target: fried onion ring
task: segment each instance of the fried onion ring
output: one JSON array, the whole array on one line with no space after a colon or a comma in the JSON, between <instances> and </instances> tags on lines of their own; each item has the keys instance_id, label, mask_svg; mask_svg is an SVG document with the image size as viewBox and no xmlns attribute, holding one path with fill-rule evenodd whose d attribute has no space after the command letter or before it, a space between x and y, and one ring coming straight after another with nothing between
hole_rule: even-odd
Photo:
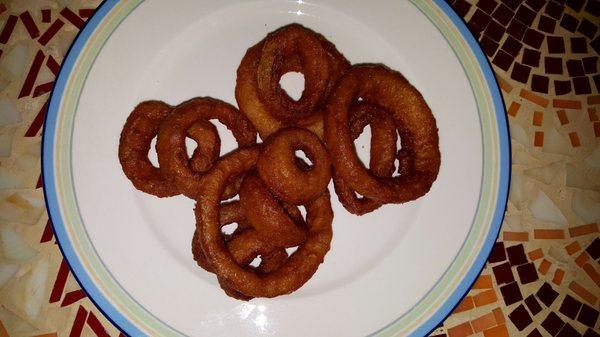
<instances>
[{"instance_id":1,"label":"fried onion ring","mask_svg":"<svg viewBox=\"0 0 600 337\"><path fill-rule=\"evenodd\" d=\"M238 68L235 95L240 109L252 122L263 140L281 127L296 126L308 129L322 137L323 133L323 114L322 107L335 83L350 65L343 55L328 41L321 35L298 24L291 24L274 31L254 46L248 49ZM300 99L296 101L288 96L279 83L281 76L290 71L301 72L305 77L305 88Z\"/></svg>"},{"instance_id":2,"label":"fried onion ring","mask_svg":"<svg viewBox=\"0 0 600 337\"><path fill-rule=\"evenodd\" d=\"M296 246L303 243L306 237L306 231L304 222L299 214L301 221L296 221L286 213L286 209L280 204L266 187L263 182L255 173L246 175L243 181L239 192L240 198L240 203L242 211L252 226L261 236L262 240L271 244L277 247L289 247ZM299 212L296 207L291 207L291 209Z\"/></svg>"},{"instance_id":3,"label":"fried onion ring","mask_svg":"<svg viewBox=\"0 0 600 337\"><path fill-rule=\"evenodd\" d=\"M185 144L185 139L189 130L195 123L214 119L218 120L231 130L240 147L253 145L256 141L256 132L249 121L234 107L217 99L207 98L196 98L179 105L173 111L162 123L159 130L156 147L162 174L170 179L180 190L187 197L194 199L200 189L200 178L204 172L197 172L193 170L189 161ZM241 177L234 177L226 197L236 194L235 187Z\"/></svg>"},{"instance_id":4,"label":"fried onion ring","mask_svg":"<svg viewBox=\"0 0 600 337\"><path fill-rule=\"evenodd\" d=\"M278 131L267 138L257 164L257 170L259 175L271 192L285 202L295 205L305 204L316 199L326 190L331 177L331 162L325 146L316 135L306 130L298 128L287 128ZM313 164L311 168L306 169L298 165L295 150L302 150Z\"/></svg>"},{"instance_id":5,"label":"fried onion ring","mask_svg":"<svg viewBox=\"0 0 600 337\"><path fill-rule=\"evenodd\" d=\"M350 128L351 136L353 140L357 139L368 124L371 130L371 140L370 153L369 172L378 177L382 178L391 177L394 170L394 163L396 156L396 146L397 134L395 125L392 117L379 106L361 101L353 104L350 109ZM333 175L333 180L336 193L341 204L351 213L360 215L372 212L383 204L366 197L358 197L355 192L334 170Z\"/></svg>"},{"instance_id":6,"label":"fried onion ring","mask_svg":"<svg viewBox=\"0 0 600 337\"><path fill-rule=\"evenodd\" d=\"M202 177L203 190L198 196L195 211L197 221L196 223L201 249L214 268L221 283L230 288L248 297L273 297L292 292L304 284L316 271L330 247L332 232L331 224L333 219L333 214L329 198L329 193L324 193L314 201L307 205L307 218L308 236L306 242L298 247L298 250L286 259L284 264L274 271L264 274L238 265L228 249L222 237L219 221L219 207L221 198L229 179L253 169L259 159L260 147L247 147L235 151L220 159L206 175Z\"/></svg>"},{"instance_id":7,"label":"fried onion ring","mask_svg":"<svg viewBox=\"0 0 600 337\"><path fill-rule=\"evenodd\" d=\"M127 119L120 136L119 149L118 156L124 172L127 177L133 184L135 188L144 192L150 194L160 197L167 197L177 195L180 193L178 188L167 178L161 173L160 169L155 167L148 158L152 140L157 134L161 124L167 116L171 113L172 107L160 101L147 101L141 103L136 106Z\"/></svg>"},{"instance_id":8,"label":"fried onion ring","mask_svg":"<svg viewBox=\"0 0 600 337\"><path fill-rule=\"evenodd\" d=\"M428 192L437 177L440 163L439 141L435 118L422 96L401 74L382 65L357 65L349 69L339 81L329 97L325 119L325 139L336 173L354 190L362 195L382 203L401 203L416 199ZM412 166L401 168L406 171L398 177L382 178L373 175L363 166L354 149L349 124L349 113L351 105L360 99L366 102L379 105L392 116L401 138L403 151L411 160L407 161Z\"/></svg>"}]
</instances>

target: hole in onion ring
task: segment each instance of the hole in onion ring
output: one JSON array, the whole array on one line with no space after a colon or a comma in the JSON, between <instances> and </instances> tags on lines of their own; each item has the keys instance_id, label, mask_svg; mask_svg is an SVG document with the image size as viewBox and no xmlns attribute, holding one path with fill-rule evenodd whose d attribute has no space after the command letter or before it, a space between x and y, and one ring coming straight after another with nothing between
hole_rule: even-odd
<instances>
[{"instance_id":1,"label":"hole in onion ring","mask_svg":"<svg viewBox=\"0 0 600 337\"><path fill-rule=\"evenodd\" d=\"M279 83L281 87L287 94L291 98L297 102L302 96L305 86L305 79L303 74L299 72L287 72L281 76Z\"/></svg>"},{"instance_id":2,"label":"hole in onion ring","mask_svg":"<svg viewBox=\"0 0 600 337\"><path fill-rule=\"evenodd\" d=\"M394 170L392 176L393 177L398 177L401 175L400 172L400 160L397 155L397 157L394 161ZM397 136L396 143L397 153L399 153L402 148L402 142L401 137L398 131L397 132Z\"/></svg>"},{"instance_id":3,"label":"hole in onion ring","mask_svg":"<svg viewBox=\"0 0 600 337\"><path fill-rule=\"evenodd\" d=\"M313 165L312 161L310 159L303 150L299 149L301 150L296 150L295 153L294 153L297 158L308 166L308 168L312 167Z\"/></svg>"},{"instance_id":4,"label":"hole in onion ring","mask_svg":"<svg viewBox=\"0 0 600 337\"><path fill-rule=\"evenodd\" d=\"M262 261L261 255L259 255L248 265L251 267L257 268L259 266Z\"/></svg>"},{"instance_id":5,"label":"hole in onion ring","mask_svg":"<svg viewBox=\"0 0 600 337\"><path fill-rule=\"evenodd\" d=\"M216 126L221 142L221 148L220 155L221 157L237 148L237 142L234 137L232 131L227 128L226 126L216 119L211 119L210 122Z\"/></svg>"},{"instance_id":6,"label":"hole in onion ring","mask_svg":"<svg viewBox=\"0 0 600 337\"><path fill-rule=\"evenodd\" d=\"M354 144L357 149L357 153L359 158L365 167L369 167L370 159L370 152L371 132L371 128L370 124L367 124L358 138L354 140Z\"/></svg>"},{"instance_id":7,"label":"hole in onion ring","mask_svg":"<svg viewBox=\"0 0 600 337\"><path fill-rule=\"evenodd\" d=\"M158 158L157 154L156 149L157 136L154 136L150 144L150 150L149 148L148 156L149 160L154 167L157 168L159 167Z\"/></svg>"},{"instance_id":8,"label":"hole in onion ring","mask_svg":"<svg viewBox=\"0 0 600 337\"><path fill-rule=\"evenodd\" d=\"M188 158L191 158L194 152L198 145L194 140L188 137L186 137L185 142L186 150Z\"/></svg>"},{"instance_id":9,"label":"hole in onion ring","mask_svg":"<svg viewBox=\"0 0 600 337\"><path fill-rule=\"evenodd\" d=\"M302 218L306 219L307 211L305 206L303 205L298 205L297 207L299 210L302 216Z\"/></svg>"},{"instance_id":10,"label":"hole in onion ring","mask_svg":"<svg viewBox=\"0 0 600 337\"><path fill-rule=\"evenodd\" d=\"M238 227L239 226L237 222L233 222L222 227L221 230L224 235L231 235Z\"/></svg>"},{"instance_id":11,"label":"hole in onion ring","mask_svg":"<svg viewBox=\"0 0 600 337\"><path fill-rule=\"evenodd\" d=\"M298 248L298 246L293 246L295 247L290 247L285 249L287 254L289 255L287 256L291 256L294 252L295 253Z\"/></svg>"}]
</instances>

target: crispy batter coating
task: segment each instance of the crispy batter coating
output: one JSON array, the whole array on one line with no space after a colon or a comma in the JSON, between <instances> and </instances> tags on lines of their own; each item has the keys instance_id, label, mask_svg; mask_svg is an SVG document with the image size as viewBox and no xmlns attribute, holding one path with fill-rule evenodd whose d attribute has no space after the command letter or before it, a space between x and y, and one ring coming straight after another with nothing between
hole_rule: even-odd
<instances>
[{"instance_id":1,"label":"crispy batter coating","mask_svg":"<svg viewBox=\"0 0 600 337\"><path fill-rule=\"evenodd\" d=\"M285 202L296 205L305 204L316 199L326 190L331 177L331 162L325 146L316 135L304 129L296 128L284 128L270 135L265 141L257 166L257 170L259 175L271 192ZM297 150L303 151L313 164L310 168L305 168L298 165L298 158L294 155Z\"/></svg>"},{"instance_id":2,"label":"crispy batter coating","mask_svg":"<svg viewBox=\"0 0 600 337\"><path fill-rule=\"evenodd\" d=\"M328 41L321 35L298 24L293 24L283 27L269 34L266 38L247 50L238 68L235 93L239 108L253 123L262 139L266 139L272 132L287 126L296 126L308 129L322 137L323 133L323 105L337 80L350 65L343 55ZM300 99L296 101L288 96L279 84L281 76L290 71L301 72L305 78L305 88Z\"/></svg>"},{"instance_id":3,"label":"crispy batter coating","mask_svg":"<svg viewBox=\"0 0 600 337\"><path fill-rule=\"evenodd\" d=\"M402 203L416 199L426 194L437 177L440 165L440 158L438 133L434 116L422 96L401 74L382 65L355 65L345 73L332 92L328 100L325 121L325 140L336 174L340 177L354 190L364 196L383 203ZM360 98L366 102L379 105L392 116L401 138L403 151L410 166L401 168L404 172L399 177L381 178L369 172L360 161L353 146L349 122L350 106Z\"/></svg>"}]
</instances>

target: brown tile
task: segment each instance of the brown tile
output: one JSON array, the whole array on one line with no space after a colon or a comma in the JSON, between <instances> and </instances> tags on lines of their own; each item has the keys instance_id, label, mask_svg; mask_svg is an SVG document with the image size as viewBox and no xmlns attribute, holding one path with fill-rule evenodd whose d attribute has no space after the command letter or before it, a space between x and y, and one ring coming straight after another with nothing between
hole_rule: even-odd
<instances>
[{"instance_id":1,"label":"brown tile","mask_svg":"<svg viewBox=\"0 0 600 337\"><path fill-rule=\"evenodd\" d=\"M582 76L585 74L582 61L580 60L567 60L566 65L570 77Z\"/></svg>"},{"instance_id":2,"label":"brown tile","mask_svg":"<svg viewBox=\"0 0 600 337\"><path fill-rule=\"evenodd\" d=\"M456 1L452 7L457 13L458 14L462 17L466 16L469 11L471 7L471 4L464 0L456 0Z\"/></svg>"},{"instance_id":3,"label":"brown tile","mask_svg":"<svg viewBox=\"0 0 600 337\"><path fill-rule=\"evenodd\" d=\"M508 36L504 43L502 45L502 50L506 51L509 54L514 58L517 56L523 46L523 44L514 38L510 36Z\"/></svg>"},{"instance_id":4,"label":"brown tile","mask_svg":"<svg viewBox=\"0 0 600 337\"><path fill-rule=\"evenodd\" d=\"M564 6L552 1L549 1L546 6L544 13L553 18L557 20L559 20L561 17L564 10Z\"/></svg>"},{"instance_id":5,"label":"brown tile","mask_svg":"<svg viewBox=\"0 0 600 337\"><path fill-rule=\"evenodd\" d=\"M594 74L598 72L597 63L598 65L598 58L599 57L596 56L592 57L586 57L582 59L584 70L586 74Z\"/></svg>"},{"instance_id":6,"label":"brown tile","mask_svg":"<svg viewBox=\"0 0 600 337\"><path fill-rule=\"evenodd\" d=\"M511 312L508 316L518 330L521 331L528 327L533 321L530 315L523 305L521 304Z\"/></svg>"},{"instance_id":7,"label":"brown tile","mask_svg":"<svg viewBox=\"0 0 600 337\"><path fill-rule=\"evenodd\" d=\"M582 306L582 303L578 301L569 295L566 295L566 296L561 305L558 311L570 319L574 320L579 312Z\"/></svg>"},{"instance_id":8,"label":"brown tile","mask_svg":"<svg viewBox=\"0 0 600 337\"><path fill-rule=\"evenodd\" d=\"M536 12L524 5L521 5L517 10L515 16L516 19L527 26L530 26L533 22L534 21L536 16Z\"/></svg>"},{"instance_id":9,"label":"brown tile","mask_svg":"<svg viewBox=\"0 0 600 337\"><path fill-rule=\"evenodd\" d=\"M591 257L596 260L600 258L600 240L599 238L595 238L586 249L586 250Z\"/></svg>"},{"instance_id":10,"label":"brown tile","mask_svg":"<svg viewBox=\"0 0 600 337\"><path fill-rule=\"evenodd\" d=\"M523 40L524 43L534 48L538 49L540 48L542 44L544 39L544 35L536 30L534 29L528 28L525 33Z\"/></svg>"},{"instance_id":11,"label":"brown tile","mask_svg":"<svg viewBox=\"0 0 600 337\"><path fill-rule=\"evenodd\" d=\"M576 77L574 78L573 79L573 84L575 91L575 93L579 95L582 94L591 94L591 87L589 79L586 77Z\"/></svg>"},{"instance_id":12,"label":"brown tile","mask_svg":"<svg viewBox=\"0 0 600 337\"><path fill-rule=\"evenodd\" d=\"M586 53L588 52L587 47L587 42L585 38L581 37L572 37L570 38L571 46L571 52L574 53Z\"/></svg>"},{"instance_id":13,"label":"brown tile","mask_svg":"<svg viewBox=\"0 0 600 337\"><path fill-rule=\"evenodd\" d=\"M551 54L562 54L566 52L565 47L564 40L562 36L547 36L546 39L548 48L548 52Z\"/></svg>"},{"instance_id":14,"label":"brown tile","mask_svg":"<svg viewBox=\"0 0 600 337\"><path fill-rule=\"evenodd\" d=\"M491 19L489 15L482 11L478 9L476 11L468 22L470 27L475 29L476 32L479 33L485 30Z\"/></svg>"},{"instance_id":15,"label":"brown tile","mask_svg":"<svg viewBox=\"0 0 600 337\"><path fill-rule=\"evenodd\" d=\"M593 39L596 34L598 30L598 26L594 24L588 20L584 18L579 25L577 31L581 33L590 39Z\"/></svg>"},{"instance_id":16,"label":"brown tile","mask_svg":"<svg viewBox=\"0 0 600 337\"><path fill-rule=\"evenodd\" d=\"M594 39L590 44L591 47L595 50L597 54L600 54L600 35Z\"/></svg>"},{"instance_id":17,"label":"brown tile","mask_svg":"<svg viewBox=\"0 0 600 337\"><path fill-rule=\"evenodd\" d=\"M578 321L587 326L593 328L598 320L599 314L598 310L595 309L584 303L581 309L577 318Z\"/></svg>"},{"instance_id":18,"label":"brown tile","mask_svg":"<svg viewBox=\"0 0 600 337\"><path fill-rule=\"evenodd\" d=\"M491 20L484 33L484 35L489 37L494 40L494 41L499 42L504 35L505 31L505 28L499 23L493 20Z\"/></svg>"},{"instance_id":19,"label":"brown tile","mask_svg":"<svg viewBox=\"0 0 600 337\"><path fill-rule=\"evenodd\" d=\"M501 2L505 4L507 6L513 10L517 9L517 7L521 4L522 0L501 0Z\"/></svg>"},{"instance_id":20,"label":"brown tile","mask_svg":"<svg viewBox=\"0 0 600 337\"><path fill-rule=\"evenodd\" d=\"M554 336L561 330L564 325L564 323L554 312L550 312L542 323L542 327L551 335Z\"/></svg>"},{"instance_id":21,"label":"brown tile","mask_svg":"<svg viewBox=\"0 0 600 337\"><path fill-rule=\"evenodd\" d=\"M600 17L600 0L588 0L587 5L586 3L585 11L591 14L596 17Z\"/></svg>"},{"instance_id":22,"label":"brown tile","mask_svg":"<svg viewBox=\"0 0 600 337\"><path fill-rule=\"evenodd\" d=\"M551 305L558 296L558 292L555 291L549 283L545 282L539 289L536 294L536 295L542 303L543 303L548 307L552 306Z\"/></svg>"},{"instance_id":23,"label":"brown tile","mask_svg":"<svg viewBox=\"0 0 600 337\"><path fill-rule=\"evenodd\" d=\"M517 267L517 273L518 271L519 278L522 284L527 284L535 281L539 279L537 274L535 265L532 263L526 263L528 264L521 265Z\"/></svg>"},{"instance_id":24,"label":"brown tile","mask_svg":"<svg viewBox=\"0 0 600 337\"><path fill-rule=\"evenodd\" d=\"M507 31L509 35L519 40L522 40L524 36L527 29L527 26L515 19L513 19L507 28Z\"/></svg>"},{"instance_id":25,"label":"brown tile","mask_svg":"<svg viewBox=\"0 0 600 337\"><path fill-rule=\"evenodd\" d=\"M535 297L534 295L530 295L524 301L527 306L529 310L534 316L538 314L542 309L542 308L538 301Z\"/></svg>"},{"instance_id":26,"label":"brown tile","mask_svg":"<svg viewBox=\"0 0 600 337\"><path fill-rule=\"evenodd\" d=\"M497 2L494 0L481 0L477 2L477 7L479 8L486 13L491 14L497 6Z\"/></svg>"},{"instance_id":27,"label":"brown tile","mask_svg":"<svg viewBox=\"0 0 600 337\"><path fill-rule=\"evenodd\" d=\"M484 36L480 42L482 48L488 57L491 58L495 54L499 47L498 43L487 36Z\"/></svg>"},{"instance_id":28,"label":"brown tile","mask_svg":"<svg viewBox=\"0 0 600 337\"><path fill-rule=\"evenodd\" d=\"M562 81L556 80L554 81L555 91L556 95L563 95L568 93L571 92L571 81Z\"/></svg>"},{"instance_id":29,"label":"brown tile","mask_svg":"<svg viewBox=\"0 0 600 337\"><path fill-rule=\"evenodd\" d=\"M538 23L538 29L543 32L550 33L548 34L553 34L556 26L556 20L553 19L547 16L542 15Z\"/></svg>"},{"instance_id":30,"label":"brown tile","mask_svg":"<svg viewBox=\"0 0 600 337\"><path fill-rule=\"evenodd\" d=\"M492 269L494 275L496 280L496 283L499 285L513 282L515 281L510 264L507 262L504 263L496 266L495 265Z\"/></svg>"},{"instance_id":31,"label":"brown tile","mask_svg":"<svg viewBox=\"0 0 600 337\"><path fill-rule=\"evenodd\" d=\"M545 71L546 74L563 74L563 69L562 60L561 58L549 57L545 57L544 59Z\"/></svg>"},{"instance_id":32,"label":"brown tile","mask_svg":"<svg viewBox=\"0 0 600 337\"><path fill-rule=\"evenodd\" d=\"M571 8L576 12L580 12L583 7L585 3L585 0L568 0L566 3L567 6Z\"/></svg>"},{"instance_id":33,"label":"brown tile","mask_svg":"<svg viewBox=\"0 0 600 337\"><path fill-rule=\"evenodd\" d=\"M532 81L531 86L532 90L537 92L544 93L548 93L549 85L549 81L548 77L534 74L533 76L532 74Z\"/></svg>"},{"instance_id":34,"label":"brown tile","mask_svg":"<svg viewBox=\"0 0 600 337\"><path fill-rule=\"evenodd\" d=\"M496 242L493 247L492 251L488 259L489 262L491 263L505 261L506 259L506 253L503 242Z\"/></svg>"},{"instance_id":35,"label":"brown tile","mask_svg":"<svg viewBox=\"0 0 600 337\"><path fill-rule=\"evenodd\" d=\"M526 3L530 8L537 12L540 11L546 2L545 0L527 0Z\"/></svg>"},{"instance_id":36,"label":"brown tile","mask_svg":"<svg viewBox=\"0 0 600 337\"><path fill-rule=\"evenodd\" d=\"M519 244L506 248L506 250L511 266L515 266L527 263L527 257L526 257L524 249L523 244Z\"/></svg>"},{"instance_id":37,"label":"brown tile","mask_svg":"<svg viewBox=\"0 0 600 337\"><path fill-rule=\"evenodd\" d=\"M529 66L534 67L538 67L540 62L541 53L537 50L526 48L525 47L522 57L522 63Z\"/></svg>"},{"instance_id":38,"label":"brown tile","mask_svg":"<svg viewBox=\"0 0 600 337\"><path fill-rule=\"evenodd\" d=\"M502 50L499 50L494 58L492 62L494 64L504 71L508 71L514 59L512 56Z\"/></svg>"},{"instance_id":39,"label":"brown tile","mask_svg":"<svg viewBox=\"0 0 600 337\"><path fill-rule=\"evenodd\" d=\"M505 26L509 24L510 20L514 17L514 12L508 7L504 4L500 4L493 13L491 16L501 24Z\"/></svg>"},{"instance_id":40,"label":"brown tile","mask_svg":"<svg viewBox=\"0 0 600 337\"><path fill-rule=\"evenodd\" d=\"M509 305L520 301L523 299L519 286L517 282L514 282L509 284L505 285L500 288L505 305Z\"/></svg>"},{"instance_id":41,"label":"brown tile","mask_svg":"<svg viewBox=\"0 0 600 337\"><path fill-rule=\"evenodd\" d=\"M569 31L573 33L576 31L578 24L579 26L579 21L574 17L570 15L565 13L562 18L560 22L560 26Z\"/></svg>"},{"instance_id":42,"label":"brown tile","mask_svg":"<svg viewBox=\"0 0 600 337\"><path fill-rule=\"evenodd\" d=\"M570 325L567 322L556 336L557 337L581 337L581 334Z\"/></svg>"},{"instance_id":43,"label":"brown tile","mask_svg":"<svg viewBox=\"0 0 600 337\"><path fill-rule=\"evenodd\" d=\"M526 336L529 337L543 337L543 335L535 328Z\"/></svg>"}]
</instances>

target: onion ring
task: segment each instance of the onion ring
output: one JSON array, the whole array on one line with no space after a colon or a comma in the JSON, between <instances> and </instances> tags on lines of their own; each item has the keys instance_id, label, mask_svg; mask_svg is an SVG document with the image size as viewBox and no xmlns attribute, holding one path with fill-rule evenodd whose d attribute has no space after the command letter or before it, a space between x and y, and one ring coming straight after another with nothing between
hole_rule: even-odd
<instances>
[{"instance_id":1,"label":"onion ring","mask_svg":"<svg viewBox=\"0 0 600 337\"><path fill-rule=\"evenodd\" d=\"M371 130L371 138L370 153L369 172L378 177L384 178L392 176L394 169L394 163L396 156L396 144L397 134L395 125L392 117L379 106L361 101L353 104L350 109L350 130L353 141L360 136L366 126L370 124ZM355 192L334 170L333 175L333 180L336 193L341 204L351 213L358 215L362 215L371 212L380 207L382 203L366 197L358 197Z\"/></svg>"},{"instance_id":2,"label":"onion ring","mask_svg":"<svg viewBox=\"0 0 600 337\"><path fill-rule=\"evenodd\" d=\"M300 245L305 241L306 235L305 224L303 220L296 222L286 213L283 206L275 199L271 193L265 186L262 180L255 174L247 174L243 181L239 192L241 209L252 226L260 235L263 241L268 242L277 247L288 247ZM291 208L297 210L296 206Z\"/></svg>"},{"instance_id":3,"label":"onion ring","mask_svg":"<svg viewBox=\"0 0 600 337\"><path fill-rule=\"evenodd\" d=\"M185 144L185 139L189 130L196 122L217 119L231 130L240 147L253 145L256 141L256 132L249 121L234 107L222 101L210 98L196 98L179 105L164 121L159 130L156 147L162 174L170 179L180 190L187 197L194 199L201 188L199 184L203 172L195 172L191 167ZM231 186L226 196L236 195L235 187ZM235 184L235 177L231 182Z\"/></svg>"},{"instance_id":4,"label":"onion ring","mask_svg":"<svg viewBox=\"0 0 600 337\"><path fill-rule=\"evenodd\" d=\"M161 173L160 169L155 167L148 158L148 153L150 149L152 140L157 134L161 124L166 117L170 114L173 108L165 103L158 101L148 101L140 103L136 106L127 119L120 136L119 149L118 155L123 170L128 179L132 182L135 188L144 192L150 194L160 197L167 197L177 195L180 193L178 188L167 178Z\"/></svg>"},{"instance_id":5,"label":"onion ring","mask_svg":"<svg viewBox=\"0 0 600 337\"><path fill-rule=\"evenodd\" d=\"M258 146L239 149L220 159L206 175L202 177L203 185L203 191L198 196L195 209L197 230L199 234L200 245L205 255L215 269L217 275L221 283L248 297L273 297L292 292L304 284L316 271L330 247L332 232L331 224L333 219L333 214L329 198L329 193L324 193L314 201L307 205L307 218L308 236L306 242L298 248L296 252L286 259L284 264L276 270L266 274L258 273L237 264L230 253L221 235L219 220L219 210L220 200L229 179L252 169L258 160L260 150Z\"/></svg>"},{"instance_id":6,"label":"onion ring","mask_svg":"<svg viewBox=\"0 0 600 337\"><path fill-rule=\"evenodd\" d=\"M331 162L325 146L316 135L306 130L298 128L287 128L278 131L267 138L257 164L257 170L259 175L271 192L285 202L295 205L305 204L316 199L326 190L331 177ZM298 166L295 150L302 150L313 163L312 167L305 169Z\"/></svg>"},{"instance_id":7,"label":"onion ring","mask_svg":"<svg viewBox=\"0 0 600 337\"><path fill-rule=\"evenodd\" d=\"M194 123L187 131L187 136L195 140L197 145L189 161L191 169L196 172L205 172L209 170L220 155L220 149L221 141L216 127L210 122L202 120Z\"/></svg>"},{"instance_id":8,"label":"onion ring","mask_svg":"<svg viewBox=\"0 0 600 337\"><path fill-rule=\"evenodd\" d=\"M258 131L262 139L266 139L270 134L283 127L296 126L308 129L322 137L323 133L323 114L322 107L335 83L350 65L343 55L334 46L321 35L298 24L292 24L283 27L269 34L266 38L247 50L238 68L235 95L240 109L252 122ZM279 85L280 77L290 71L302 72L305 77L305 88L300 99L296 101L289 97Z\"/></svg>"},{"instance_id":9,"label":"onion ring","mask_svg":"<svg viewBox=\"0 0 600 337\"><path fill-rule=\"evenodd\" d=\"M325 139L336 173L353 189L364 196L383 203L402 203L419 198L429 191L438 174L440 163L439 141L435 118L422 96L401 74L381 65L357 65L348 70L339 81L329 97L325 119ZM349 111L352 104L360 98L367 102L379 105L392 116L401 138L403 150L412 158L409 168L404 168L407 173L397 177L385 178L376 177L366 170L356 155L349 126Z\"/></svg>"}]
</instances>

